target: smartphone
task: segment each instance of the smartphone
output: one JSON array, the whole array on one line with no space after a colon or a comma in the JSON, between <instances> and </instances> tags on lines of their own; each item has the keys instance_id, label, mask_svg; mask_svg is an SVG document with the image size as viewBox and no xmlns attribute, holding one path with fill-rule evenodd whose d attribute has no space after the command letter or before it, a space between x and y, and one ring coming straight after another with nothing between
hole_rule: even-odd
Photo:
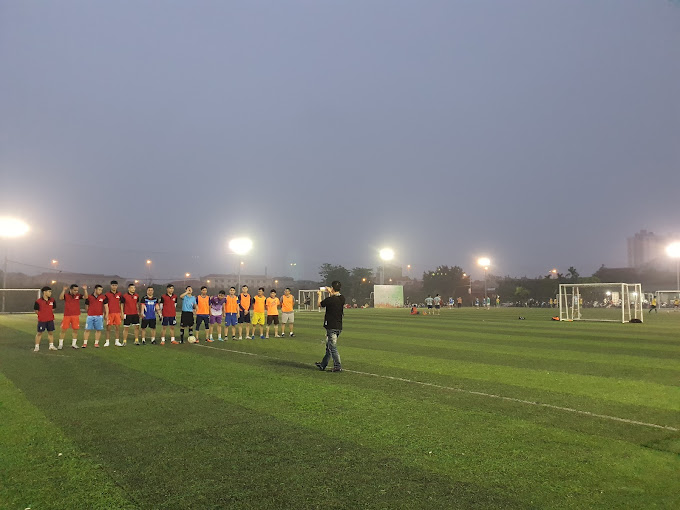
<instances>
[{"instance_id":1,"label":"smartphone","mask_svg":"<svg viewBox=\"0 0 680 510\"><path fill-rule=\"evenodd\" d=\"M324 286L323 286L318 290L322 291L326 291L328 289Z\"/></svg>"}]
</instances>

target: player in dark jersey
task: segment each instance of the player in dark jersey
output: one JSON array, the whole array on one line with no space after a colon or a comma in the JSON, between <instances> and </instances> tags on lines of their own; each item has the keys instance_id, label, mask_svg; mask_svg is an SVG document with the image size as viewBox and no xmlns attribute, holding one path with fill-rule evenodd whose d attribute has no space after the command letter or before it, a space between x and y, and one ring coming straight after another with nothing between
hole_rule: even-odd
<instances>
[{"instance_id":1,"label":"player in dark jersey","mask_svg":"<svg viewBox=\"0 0 680 510\"><path fill-rule=\"evenodd\" d=\"M145 344L145 334L147 328L151 329L151 344L155 344L156 340L155 340L157 321L157 314L159 311L159 302L158 298L154 297L154 290L151 286L147 288L147 294L141 301L141 310L142 314L141 325L141 340L142 344Z\"/></svg>"},{"instance_id":2,"label":"player in dark jersey","mask_svg":"<svg viewBox=\"0 0 680 510\"><path fill-rule=\"evenodd\" d=\"M175 340L176 312L176 306L178 299L177 295L174 292L174 285L168 284L166 287L166 294L162 295L160 300L160 304L162 311L162 316L161 345L165 345L165 337L166 329L169 325L171 333L171 344L180 344Z\"/></svg>"},{"instance_id":3,"label":"player in dark jersey","mask_svg":"<svg viewBox=\"0 0 680 510\"><path fill-rule=\"evenodd\" d=\"M41 289L42 296L34 304L34 308L38 320L34 351L39 351L39 347L43 332L47 331L49 343L49 350L58 350L54 345L54 333L55 328L54 321L54 311L56 303L52 295L52 289L46 286Z\"/></svg>"}]
</instances>

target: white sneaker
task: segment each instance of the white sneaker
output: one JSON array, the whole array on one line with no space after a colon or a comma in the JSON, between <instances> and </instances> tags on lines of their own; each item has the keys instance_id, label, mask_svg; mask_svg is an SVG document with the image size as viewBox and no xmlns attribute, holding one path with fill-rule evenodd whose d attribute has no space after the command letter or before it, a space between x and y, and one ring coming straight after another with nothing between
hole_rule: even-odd
<instances>
[{"instance_id":1,"label":"white sneaker","mask_svg":"<svg viewBox=\"0 0 680 510\"><path fill-rule=\"evenodd\" d=\"M277 338L281 338L281 335L276 334L275 337Z\"/></svg>"},{"instance_id":2,"label":"white sneaker","mask_svg":"<svg viewBox=\"0 0 680 510\"><path fill-rule=\"evenodd\" d=\"M58 350L62 350L63 349L63 345L59 345L58 348Z\"/></svg>"},{"instance_id":3,"label":"white sneaker","mask_svg":"<svg viewBox=\"0 0 680 510\"><path fill-rule=\"evenodd\" d=\"M50 350L59 350L53 345L51 345L47 348Z\"/></svg>"},{"instance_id":4,"label":"white sneaker","mask_svg":"<svg viewBox=\"0 0 680 510\"><path fill-rule=\"evenodd\" d=\"M74 349L79 349L79 346L75 344L72 344L71 348L72 347Z\"/></svg>"},{"instance_id":5,"label":"white sneaker","mask_svg":"<svg viewBox=\"0 0 680 510\"><path fill-rule=\"evenodd\" d=\"M107 340L104 345L104 347L109 347L110 344L108 340Z\"/></svg>"},{"instance_id":6,"label":"white sneaker","mask_svg":"<svg viewBox=\"0 0 680 510\"><path fill-rule=\"evenodd\" d=\"M120 343L120 341L116 341L115 344L115 346L120 347L124 346L122 345L124 344Z\"/></svg>"},{"instance_id":7,"label":"white sneaker","mask_svg":"<svg viewBox=\"0 0 680 510\"><path fill-rule=\"evenodd\" d=\"M241 340L242 340L242 336L239 336L238 339ZM249 337L246 337L247 340Z\"/></svg>"}]
</instances>

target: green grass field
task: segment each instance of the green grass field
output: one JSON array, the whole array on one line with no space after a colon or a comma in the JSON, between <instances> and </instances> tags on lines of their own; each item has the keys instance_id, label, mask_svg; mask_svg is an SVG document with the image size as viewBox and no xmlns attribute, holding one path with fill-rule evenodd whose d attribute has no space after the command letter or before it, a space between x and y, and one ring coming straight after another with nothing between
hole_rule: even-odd
<instances>
[{"instance_id":1,"label":"green grass field","mask_svg":"<svg viewBox=\"0 0 680 510\"><path fill-rule=\"evenodd\" d=\"M444 310L441 317L408 316L408 310L349 310L339 345L345 372L321 373L312 364L323 356L321 313L297 313L297 337L194 345L109 348L48 352L46 338L39 353L32 353L35 316L0 316L0 509L227 508L679 508L680 499L680 313L659 313L641 324L551 322L551 310L502 309L482 310Z\"/></svg>"}]
</instances>

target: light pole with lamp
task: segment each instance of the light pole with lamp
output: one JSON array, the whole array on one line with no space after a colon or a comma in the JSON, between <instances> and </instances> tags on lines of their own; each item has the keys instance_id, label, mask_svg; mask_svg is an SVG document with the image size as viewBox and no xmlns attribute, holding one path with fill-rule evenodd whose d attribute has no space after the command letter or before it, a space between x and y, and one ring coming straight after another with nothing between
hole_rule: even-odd
<instances>
[{"instance_id":1,"label":"light pole with lamp","mask_svg":"<svg viewBox=\"0 0 680 510\"><path fill-rule=\"evenodd\" d=\"M149 258L148 260L147 258L146 263L147 270L149 282L149 286L152 286L153 284L152 274L151 271L152 262Z\"/></svg>"},{"instance_id":2,"label":"light pole with lamp","mask_svg":"<svg viewBox=\"0 0 680 510\"><path fill-rule=\"evenodd\" d=\"M30 229L29 225L23 221L19 219L8 217L0 217L0 238L7 239L16 238L24 236ZM6 245L3 269L3 283L2 304L1 311L5 313L6 298L7 278L9 249Z\"/></svg>"},{"instance_id":3,"label":"light pole with lamp","mask_svg":"<svg viewBox=\"0 0 680 510\"><path fill-rule=\"evenodd\" d=\"M484 294L485 304L486 306L487 294L487 277L488 269L490 265L490 259L487 257L482 257L478 259L478 265L483 267L484 269Z\"/></svg>"},{"instance_id":4,"label":"light pole with lamp","mask_svg":"<svg viewBox=\"0 0 680 510\"><path fill-rule=\"evenodd\" d=\"M384 286L384 262L393 260L395 255L394 251L390 248L384 248L380 250L379 255L383 263L381 267L381 273L380 284Z\"/></svg>"},{"instance_id":5,"label":"light pole with lamp","mask_svg":"<svg viewBox=\"0 0 680 510\"><path fill-rule=\"evenodd\" d=\"M253 246L253 242L248 238L235 238L230 240L228 246L232 253L242 256L247 254L251 250ZM241 293L241 269L244 263L241 259L239 264L238 271L238 292Z\"/></svg>"},{"instance_id":6,"label":"light pole with lamp","mask_svg":"<svg viewBox=\"0 0 680 510\"><path fill-rule=\"evenodd\" d=\"M676 290L680 292L680 242L674 242L666 247L666 252L669 257L676 259Z\"/></svg>"}]
</instances>

